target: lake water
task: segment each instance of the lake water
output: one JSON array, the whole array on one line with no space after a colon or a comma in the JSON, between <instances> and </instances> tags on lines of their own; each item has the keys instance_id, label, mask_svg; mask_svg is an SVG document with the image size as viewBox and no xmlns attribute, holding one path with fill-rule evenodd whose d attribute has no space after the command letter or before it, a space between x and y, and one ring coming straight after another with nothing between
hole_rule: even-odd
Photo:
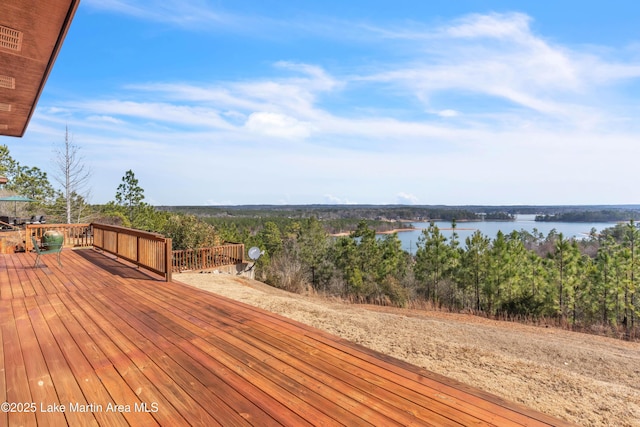
<instances>
[{"instance_id":1,"label":"lake water","mask_svg":"<svg viewBox=\"0 0 640 427\"><path fill-rule=\"evenodd\" d=\"M525 230L532 233L535 229L546 237L553 228L559 233L563 233L565 238L587 238L592 228L595 228L598 232L610 227L615 226L615 223L579 223L557 222L535 222L535 215L517 215L515 221L490 221L458 222L456 230L461 246L464 246L465 239L478 230L490 239L494 239L500 230L506 235L514 231ZM416 252L416 245L423 229L429 227L429 223L416 222L412 224L416 227L416 230L398 233L403 249L413 254ZM450 238L452 233L450 222L442 221L435 221L441 232L445 237Z\"/></svg>"}]
</instances>

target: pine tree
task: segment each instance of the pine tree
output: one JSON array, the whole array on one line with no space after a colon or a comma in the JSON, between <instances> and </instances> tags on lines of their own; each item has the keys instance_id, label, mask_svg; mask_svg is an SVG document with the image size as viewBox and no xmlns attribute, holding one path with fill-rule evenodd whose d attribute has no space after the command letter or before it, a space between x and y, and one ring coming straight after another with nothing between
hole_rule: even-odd
<instances>
[{"instance_id":1,"label":"pine tree","mask_svg":"<svg viewBox=\"0 0 640 427\"><path fill-rule=\"evenodd\" d=\"M638 246L640 243L640 230L632 219L629 223L625 224L622 245L626 262L624 265L625 274L624 283L624 312L623 325L625 326L627 337L629 336L630 332L634 330L638 307L636 307L636 293L639 289L637 281L640 276L640 263L638 259Z\"/></svg>"},{"instance_id":2,"label":"pine tree","mask_svg":"<svg viewBox=\"0 0 640 427\"><path fill-rule=\"evenodd\" d=\"M488 273L488 252L490 243L489 238L485 236L477 229L471 236L465 239L466 249L463 253L461 259L461 276L464 289L473 288L474 302L474 309L481 312L481 295L480 291L482 283L485 281Z\"/></svg>"},{"instance_id":3,"label":"pine tree","mask_svg":"<svg viewBox=\"0 0 640 427\"><path fill-rule=\"evenodd\" d=\"M554 252L553 257L555 264L558 287L557 293L558 299L558 313L562 319L567 319L568 315L569 307L574 307L574 294L576 287L576 283L579 279L579 267L580 253L575 240L565 239L562 233L559 233L554 245Z\"/></svg>"},{"instance_id":4,"label":"pine tree","mask_svg":"<svg viewBox=\"0 0 640 427\"><path fill-rule=\"evenodd\" d=\"M437 305L440 303L440 296L438 286L443 277L447 271L451 249L446 243L446 238L440 233L439 229L432 221L429 227L421 232L423 233L418 240L415 269L416 277L421 282L426 284L424 291L425 296L430 299Z\"/></svg>"},{"instance_id":5,"label":"pine tree","mask_svg":"<svg viewBox=\"0 0 640 427\"><path fill-rule=\"evenodd\" d=\"M144 190L139 185L138 179L135 178L135 175L132 170L127 170L122 179L122 183L118 186L115 198L118 205L119 205L125 208L128 219L133 225L135 222L135 216L137 212L143 204L144 196Z\"/></svg>"}]
</instances>

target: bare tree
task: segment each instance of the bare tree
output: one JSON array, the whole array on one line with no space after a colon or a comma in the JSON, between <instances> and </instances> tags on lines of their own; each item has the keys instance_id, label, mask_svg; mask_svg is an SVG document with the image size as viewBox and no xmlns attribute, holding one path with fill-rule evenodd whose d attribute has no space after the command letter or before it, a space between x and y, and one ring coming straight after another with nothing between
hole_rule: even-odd
<instances>
[{"instance_id":1,"label":"bare tree","mask_svg":"<svg viewBox=\"0 0 640 427\"><path fill-rule=\"evenodd\" d=\"M88 182L91 175L90 171L86 170L83 157L79 153L80 148L72 142L72 138L66 126L64 144L55 149L57 169L54 178L63 188L62 193L66 203L66 222L71 224L73 206L79 199L83 199L83 194L86 196L89 192L87 188Z\"/></svg>"}]
</instances>

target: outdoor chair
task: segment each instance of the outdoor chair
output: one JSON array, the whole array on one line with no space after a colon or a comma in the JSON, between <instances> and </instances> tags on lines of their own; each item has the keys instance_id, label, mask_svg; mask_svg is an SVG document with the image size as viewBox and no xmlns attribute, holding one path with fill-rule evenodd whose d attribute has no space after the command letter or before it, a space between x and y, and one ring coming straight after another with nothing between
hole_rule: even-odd
<instances>
[{"instance_id":1,"label":"outdoor chair","mask_svg":"<svg viewBox=\"0 0 640 427\"><path fill-rule=\"evenodd\" d=\"M38 243L38 242L34 236L31 236L32 243L37 254L35 263L33 267L37 267L39 262L40 256L46 254L57 253L57 260L58 264L62 269L62 265L60 259L60 254L63 247L63 243L57 244L49 244L48 246L41 248Z\"/></svg>"},{"instance_id":2,"label":"outdoor chair","mask_svg":"<svg viewBox=\"0 0 640 427\"><path fill-rule=\"evenodd\" d=\"M32 216L29 222L32 224L41 224L45 222L44 220L44 216L42 215L35 215L33 216Z\"/></svg>"}]
</instances>

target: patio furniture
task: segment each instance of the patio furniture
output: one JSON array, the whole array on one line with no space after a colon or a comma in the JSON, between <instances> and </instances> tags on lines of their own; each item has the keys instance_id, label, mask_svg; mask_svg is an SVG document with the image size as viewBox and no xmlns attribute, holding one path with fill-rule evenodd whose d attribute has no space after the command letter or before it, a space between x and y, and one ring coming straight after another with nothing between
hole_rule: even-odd
<instances>
[{"instance_id":1,"label":"patio furniture","mask_svg":"<svg viewBox=\"0 0 640 427\"><path fill-rule=\"evenodd\" d=\"M63 246L63 242L62 241L54 243L49 243L41 248L38 243L35 237L31 236L32 243L37 254L35 263L33 267L38 267L39 260L41 255L53 253L57 253L57 262L62 269L62 265L60 259L60 254L62 250Z\"/></svg>"},{"instance_id":2,"label":"patio furniture","mask_svg":"<svg viewBox=\"0 0 640 427\"><path fill-rule=\"evenodd\" d=\"M31 224L41 224L45 223L45 220L43 215L33 215L28 222Z\"/></svg>"}]
</instances>

